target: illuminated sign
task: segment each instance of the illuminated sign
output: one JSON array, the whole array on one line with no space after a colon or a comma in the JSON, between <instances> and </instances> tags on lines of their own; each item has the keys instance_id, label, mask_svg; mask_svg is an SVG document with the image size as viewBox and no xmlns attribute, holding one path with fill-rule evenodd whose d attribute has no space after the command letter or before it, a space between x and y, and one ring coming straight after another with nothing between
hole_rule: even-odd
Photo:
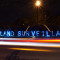
<instances>
[{"instance_id":1,"label":"illuminated sign","mask_svg":"<svg viewBox=\"0 0 60 60\"><path fill-rule=\"evenodd\" d=\"M60 37L60 31L54 31L56 32L52 31L51 32L47 31L9 31L11 30L5 31L1 31L0 29L0 37L15 37L19 38L24 37L30 38L34 37L39 38L45 38L56 37Z\"/></svg>"}]
</instances>

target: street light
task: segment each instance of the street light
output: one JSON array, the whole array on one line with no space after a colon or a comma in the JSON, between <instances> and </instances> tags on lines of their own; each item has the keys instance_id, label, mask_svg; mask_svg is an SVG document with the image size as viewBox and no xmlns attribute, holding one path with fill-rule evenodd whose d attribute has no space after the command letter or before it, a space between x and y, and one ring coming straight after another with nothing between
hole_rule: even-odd
<instances>
[{"instance_id":1,"label":"street light","mask_svg":"<svg viewBox=\"0 0 60 60\"><path fill-rule=\"evenodd\" d=\"M37 8L37 25L38 23L38 15L39 11L38 13L39 8L41 5L41 1L39 0L37 0L35 4ZM51 30L46 26L48 25L42 24L45 28L46 27L49 32L51 32Z\"/></svg>"},{"instance_id":2,"label":"street light","mask_svg":"<svg viewBox=\"0 0 60 60\"><path fill-rule=\"evenodd\" d=\"M36 1L36 6L39 7L41 3L39 0Z\"/></svg>"},{"instance_id":3,"label":"street light","mask_svg":"<svg viewBox=\"0 0 60 60\"><path fill-rule=\"evenodd\" d=\"M37 8L37 25L38 23L38 14L39 12L38 11L41 4L41 1L37 0L35 4Z\"/></svg>"}]
</instances>

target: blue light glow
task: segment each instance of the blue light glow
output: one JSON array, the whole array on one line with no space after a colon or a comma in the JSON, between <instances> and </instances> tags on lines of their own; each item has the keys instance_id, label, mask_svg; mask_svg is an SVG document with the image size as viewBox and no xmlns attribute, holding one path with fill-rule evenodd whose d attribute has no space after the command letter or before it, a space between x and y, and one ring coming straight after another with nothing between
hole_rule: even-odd
<instances>
[{"instance_id":1,"label":"blue light glow","mask_svg":"<svg viewBox=\"0 0 60 60\"><path fill-rule=\"evenodd\" d=\"M43 30L42 33L42 37L46 36L45 35Z\"/></svg>"},{"instance_id":2,"label":"blue light glow","mask_svg":"<svg viewBox=\"0 0 60 60\"><path fill-rule=\"evenodd\" d=\"M32 36L34 37L35 35L35 31L31 31Z\"/></svg>"},{"instance_id":3,"label":"blue light glow","mask_svg":"<svg viewBox=\"0 0 60 60\"><path fill-rule=\"evenodd\" d=\"M29 37L30 36L29 31L26 31L26 36Z\"/></svg>"},{"instance_id":4,"label":"blue light glow","mask_svg":"<svg viewBox=\"0 0 60 60\"><path fill-rule=\"evenodd\" d=\"M22 34L20 35L25 36L25 31L22 31Z\"/></svg>"},{"instance_id":5,"label":"blue light glow","mask_svg":"<svg viewBox=\"0 0 60 60\"><path fill-rule=\"evenodd\" d=\"M3 31L0 30L0 37L28 37L26 38L31 37L29 38L34 37L41 38L39 37L45 38L56 37L60 37L60 31L55 31L57 32L51 31L52 32L46 31L18 31L14 32L16 31L9 31L11 30ZM17 32L17 35L16 33L16 32Z\"/></svg>"},{"instance_id":6,"label":"blue light glow","mask_svg":"<svg viewBox=\"0 0 60 60\"><path fill-rule=\"evenodd\" d=\"M38 37L40 33L40 31L36 31L36 36Z\"/></svg>"},{"instance_id":7,"label":"blue light glow","mask_svg":"<svg viewBox=\"0 0 60 60\"><path fill-rule=\"evenodd\" d=\"M22 36L21 35L21 31L18 31L18 37Z\"/></svg>"},{"instance_id":8,"label":"blue light glow","mask_svg":"<svg viewBox=\"0 0 60 60\"><path fill-rule=\"evenodd\" d=\"M57 31L56 36L60 36L60 31Z\"/></svg>"},{"instance_id":9,"label":"blue light glow","mask_svg":"<svg viewBox=\"0 0 60 60\"><path fill-rule=\"evenodd\" d=\"M10 33L10 37L11 35L13 38L14 34L14 31L11 31Z\"/></svg>"},{"instance_id":10,"label":"blue light glow","mask_svg":"<svg viewBox=\"0 0 60 60\"><path fill-rule=\"evenodd\" d=\"M46 37L50 37L48 30L47 32L46 30Z\"/></svg>"},{"instance_id":11,"label":"blue light glow","mask_svg":"<svg viewBox=\"0 0 60 60\"><path fill-rule=\"evenodd\" d=\"M3 37L13 37L14 35L14 31L0 31L0 36Z\"/></svg>"},{"instance_id":12,"label":"blue light glow","mask_svg":"<svg viewBox=\"0 0 60 60\"><path fill-rule=\"evenodd\" d=\"M11 32L9 31L7 31L7 35L8 37L11 36Z\"/></svg>"},{"instance_id":13,"label":"blue light glow","mask_svg":"<svg viewBox=\"0 0 60 60\"><path fill-rule=\"evenodd\" d=\"M51 31L52 37L56 36L54 35L54 31Z\"/></svg>"}]
</instances>

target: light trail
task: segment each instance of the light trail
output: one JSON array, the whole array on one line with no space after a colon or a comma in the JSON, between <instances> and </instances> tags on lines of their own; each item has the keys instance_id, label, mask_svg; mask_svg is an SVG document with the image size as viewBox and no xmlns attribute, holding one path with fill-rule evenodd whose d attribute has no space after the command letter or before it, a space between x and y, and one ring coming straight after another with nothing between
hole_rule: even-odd
<instances>
[{"instance_id":1,"label":"light trail","mask_svg":"<svg viewBox=\"0 0 60 60\"><path fill-rule=\"evenodd\" d=\"M5 45L18 46L27 46L40 47L51 47L56 48L60 48L60 44L56 43L37 43L25 42L0 42L0 45Z\"/></svg>"},{"instance_id":2,"label":"light trail","mask_svg":"<svg viewBox=\"0 0 60 60\"><path fill-rule=\"evenodd\" d=\"M40 38L0 38L0 41L13 42L28 42L41 43L60 43L60 39L48 39L44 38L46 39L42 38L44 39Z\"/></svg>"},{"instance_id":3,"label":"light trail","mask_svg":"<svg viewBox=\"0 0 60 60\"><path fill-rule=\"evenodd\" d=\"M60 40L60 38L0 38L0 40Z\"/></svg>"},{"instance_id":4,"label":"light trail","mask_svg":"<svg viewBox=\"0 0 60 60\"><path fill-rule=\"evenodd\" d=\"M53 47L60 48L60 44L58 43L60 43L60 39L48 39L44 38L46 39L34 38L0 38L0 45L9 45L22 46L29 46L42 47Z\"/></svg>"},{"instance_id":5,"label":"light trail","mask_svg":"<svg viewBox=\"0 0 60 60\"><path fill-rule=\"evenodd\" d=\"M54 50L50 50L44 49L37 49L25 48L7 48L13 50L18 50L29 51L36 51L47 52L54 52Z\"/></svg>"},{"instance_id":6,"label":"light trail","mask_svg":"<svg viewBox=\"0 0 60 60\"><path fill-rule=\"evenodd\" d=\"M29 42L40 43L60 43L60 40L4 40L2 41L11 42Z\"/></svg>"},{"instance_id":7,"label":"light trail","mask_svg":"<svg viewBox=\"0 0 60 60\"><path fill-rule=\"evenodd\" d=\"M52 31L47 27L48 26L44 24L43 26L45 26L50 33Z\"/></svg>"}]
</instances>

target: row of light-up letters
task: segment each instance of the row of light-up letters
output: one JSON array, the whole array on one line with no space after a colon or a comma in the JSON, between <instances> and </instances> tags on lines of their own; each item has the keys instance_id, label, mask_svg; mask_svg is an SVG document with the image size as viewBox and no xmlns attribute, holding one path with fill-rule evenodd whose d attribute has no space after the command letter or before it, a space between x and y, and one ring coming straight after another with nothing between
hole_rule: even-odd
<instances>
[{"instance_id":1,"label":"row of light-up letters","mask_svg":"<svg viewBox=\"0 0 60 60\"><path fill-rule=\"evenodd\" d=\"M48 32L50 31L17 31L17 34L15 34L15 31L0 31L0 37L16 37L14 36L21 37L41 37L39 36L44 37L60 37L60 31L56 31L54 34L54 31Z\"/></svg>"}]
</instances>

